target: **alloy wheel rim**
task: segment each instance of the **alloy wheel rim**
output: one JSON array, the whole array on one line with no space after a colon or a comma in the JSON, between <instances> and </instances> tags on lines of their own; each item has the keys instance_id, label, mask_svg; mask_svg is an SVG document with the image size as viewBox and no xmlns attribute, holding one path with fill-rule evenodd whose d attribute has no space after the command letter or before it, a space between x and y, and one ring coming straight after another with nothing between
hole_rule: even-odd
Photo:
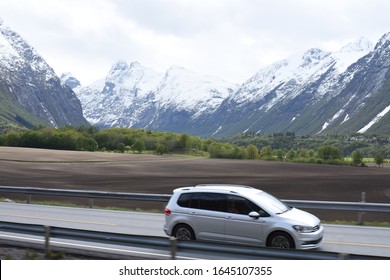
<instances>
[{"instance_id":1,"label":"alloy wheel rim","mask_svg":"<svg viewBox=\"0 0 390 280\"><path fill-rule=\"evenodd\" d=\"M176 236L177 239L182 240L191 240L191 234L189 230L185 228L181 228L179 229L178 230Z\"/></svg>"},{"instance_id":2,"label":"alloy wheel rim","mask_svg":"<svg viewBox=\"0 0 390 280\"><path fill-rule=\"evenodd\" d=\"M279 248L284 248L282 249L290 248L290 243L288 239L286 237L282 236L276 236L272 241L272 247Z\"/></svg>"}]
</instances>

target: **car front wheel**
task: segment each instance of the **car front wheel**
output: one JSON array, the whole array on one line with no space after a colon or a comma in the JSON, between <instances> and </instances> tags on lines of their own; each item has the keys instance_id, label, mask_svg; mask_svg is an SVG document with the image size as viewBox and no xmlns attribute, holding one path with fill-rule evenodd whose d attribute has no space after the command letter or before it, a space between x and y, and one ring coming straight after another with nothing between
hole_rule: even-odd
<instances>
[{"instance_id":1,"label":"car front wheel","mask_svg":"<svg viewBox=\"0 0 390 280\"><path fill-rule=\"evenodd\" d=\"M282 232L276 232L272 234L271 234L269 238L268 239L267 246L270 247L284 249L293 249L295 248L295 244L293 239L292 238L288 233Z\"/></svg>"}]
</instances>

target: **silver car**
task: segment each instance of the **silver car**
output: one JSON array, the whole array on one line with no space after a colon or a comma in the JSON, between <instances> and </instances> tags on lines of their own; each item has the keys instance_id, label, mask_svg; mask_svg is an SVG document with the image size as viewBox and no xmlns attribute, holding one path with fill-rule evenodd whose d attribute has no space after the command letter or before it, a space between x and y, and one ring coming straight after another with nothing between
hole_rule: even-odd
<instances>
[{"instance_id":1,"label":"silver car","mask_svg":"<svg viewBox=\"0 0 390 280\"><path fill-rule=\"evenodd\" d=\"M311 249L319 247L323 239L324 229L319 219L310 213L288 206L268 193L252 187L236 185L200 185L193 187L186 187L175 189L171 198L165 209L166 222L164 226L165 233L169 236L173 236L181 240L197 240L225 242L244 244L249 244L281 248Z\"/></svg>"}]
</instances>

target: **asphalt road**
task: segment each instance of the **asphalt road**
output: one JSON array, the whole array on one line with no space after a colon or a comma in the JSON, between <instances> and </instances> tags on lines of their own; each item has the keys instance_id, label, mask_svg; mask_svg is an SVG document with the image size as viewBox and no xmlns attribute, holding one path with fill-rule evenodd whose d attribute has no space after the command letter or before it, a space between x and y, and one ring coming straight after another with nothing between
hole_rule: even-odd
<instances>
[{"instance_id":1,"label":"asphalt road","mask_svg":"<svg viewBox=\"0 0 390 280\"><path fill-rule=\"evenodd\" d=\"M34 205L11 203L0 203L0 220L16 222L48 225L62 227L131 234L157 236L165 236L163 231L164 215L160 214L118 211L62 207ZM390 228L353 226L331 225L325 225L326 231L323 244L319 250L349 254L357 254L390 257ZM152 258L158 258L165 254L154 251L148 251L140 252L135 250L120 248L112 248L118 251L125 251L137 255L148 254ZM12 239L13 235L8 233L0 233L0 240L5 238ZM98 248L99 244L88 245L83 244L80 246L94 246ZM15 235L14 238L22 238L22 237Z\"/></svg>"}]
</instances>

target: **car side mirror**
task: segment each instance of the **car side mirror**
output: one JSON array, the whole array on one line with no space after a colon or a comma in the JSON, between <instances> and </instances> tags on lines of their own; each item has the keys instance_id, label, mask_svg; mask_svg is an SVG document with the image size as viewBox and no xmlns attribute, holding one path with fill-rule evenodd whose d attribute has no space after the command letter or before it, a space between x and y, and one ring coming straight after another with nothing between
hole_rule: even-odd
<instances>
[{"instance_id":1,"label":"car side mirror","mask_svg":"<svg viewBox=\"0 0 390 280\"><path fill-rule=\"evenodd\" d=\"M260 218L260 214L258 212L254 211L253 211L249 213L249 217L254 218L252 219L256 219Z\"/></svg>"}]
</instances>

